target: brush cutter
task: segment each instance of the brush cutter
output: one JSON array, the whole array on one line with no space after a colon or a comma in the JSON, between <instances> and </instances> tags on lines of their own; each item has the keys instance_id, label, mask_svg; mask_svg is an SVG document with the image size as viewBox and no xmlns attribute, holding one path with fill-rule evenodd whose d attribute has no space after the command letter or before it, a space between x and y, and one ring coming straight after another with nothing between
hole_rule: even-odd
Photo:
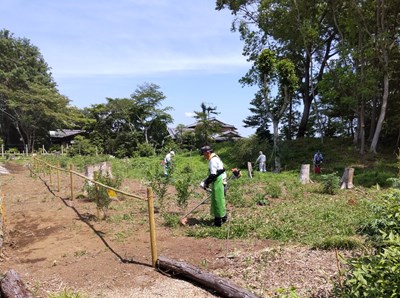
<instances>
[{"instance_id":1,"label":"brush cutter","mask_svg":"<svg viewBox=\"0 0 400 298\"><path fill-rule=\"evenodd\" d=\"M207 197L186 214L184 216L180 221L180 222L182 225L186 225L188 220L187 216L193 212L199 207L207 202L207 200L209 200L211 196L211 190L209 189L204 189L209 193ZM231 170L232 174L227 181L227 183L233 178L237 179L241 177L240 169L235 168Z\"/></svg>"}]
</instances>

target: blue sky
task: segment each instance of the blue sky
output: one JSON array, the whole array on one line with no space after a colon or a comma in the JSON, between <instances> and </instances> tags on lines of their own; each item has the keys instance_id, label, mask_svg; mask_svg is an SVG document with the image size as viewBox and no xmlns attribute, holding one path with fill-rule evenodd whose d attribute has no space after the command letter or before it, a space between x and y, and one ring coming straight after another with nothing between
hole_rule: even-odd
<instances>
[{"instance_id":1,"label":"blue sky","mask_svg":"<svg viewBox=\"0 0 400 298\"><path fill-rule=\"evenodd\" d=\"M2 0L0 8L1 28L7 29L13 33L15 37L28 38L33 45L37 46L51 69L52 74L60 92L71 100L71 104L81 108L100 103L105 103L107 98L128 98L138 86L146 82L157 84L166 97L163 106L170 106L174 109L170 112L174 119L174 125L193 123L192 113L199 110L202 102L217 108L219 120L235 125L242 136L247 136L254 133L254 129L244 128L242 120L249 116L250 102L255 92L254 88L241 86L238 81L248 70L251 66L242 55L243 44L238 34L230 31L233 18L229 11L215 11L215 0L37 0Z\"/></svg>"}]
</instances>

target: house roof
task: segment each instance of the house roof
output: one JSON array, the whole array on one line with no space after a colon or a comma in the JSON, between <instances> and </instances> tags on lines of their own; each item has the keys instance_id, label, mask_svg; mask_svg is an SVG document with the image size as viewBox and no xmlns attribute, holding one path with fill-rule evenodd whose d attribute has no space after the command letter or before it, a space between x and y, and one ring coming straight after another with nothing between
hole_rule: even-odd
<instances>
[{"instance_id":1,"label":"house roof","mask_svg":"<svg viewBox=\"0 0 400 298\"><path fill-rule=\"evenodd\" d=\"M77 130L63 129L59 129L54 131L49 131L50 137L55 138L63 138L71 136L74 136L85 132L85 130Z\"/></svg>"},{"instance_id":2,"label":"house roof","mask_svg":"<svg viewBox=\"0 0 400 298\"><path fill-rule=\"evenodd\" d=\"M235 130L237 130L235 126L225 123L213 117L207 120L218 123L222 128L229 128ZM198 120L197 122L190 124L186 126L185 127L185 128L190 129L194 129L197 125L201 124Z\"/></svg>"},{"instance_id":3,"label":"house roof","mask_svg":"<svg viewBox=\"0 0 400 298\"><path fill-rule=\"evenodd\" d=\"M224 131L220 133L213 136L214 140L218 141L222 141L230 139L238 139L242 138L238 132L235 126L225 123L215 118L210 118L209 120L213 121L214 123L218 123ZM184 126L183 129L185 131L192 131L202 122L197 122ZM172 139L176 139L178 132L177 128L167 128L169 135Z\"/></svg>"}]
</instances>

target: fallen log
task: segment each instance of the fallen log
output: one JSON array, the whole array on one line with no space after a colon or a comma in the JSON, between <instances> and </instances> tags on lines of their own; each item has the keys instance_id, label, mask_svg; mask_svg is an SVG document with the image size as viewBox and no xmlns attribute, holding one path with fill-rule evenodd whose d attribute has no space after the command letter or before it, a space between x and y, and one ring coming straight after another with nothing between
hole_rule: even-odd
<instances>
[{"instance_id":1,"label":"fallen log","mask_svg":"<svg viewBox=\"0 0 400 298\"><path fill-rule=\"evenodd\" d=\"M33 298L32 294L28 289L18 274L15 270L11 269L11 270L7 271L4 277L0 282L0 293L3 295L0 297L9 298Z\"/></svg>"},{"instance_id":2,"label":"fallen log","mask_svg":"<svg viewBox=\"0 0 400 298\"><path fill-rule=\"evenodd\" d=\"M259 297L254 294L240 287L235 285L229 281L217 276L210 273L204 271L194 266L181 261L172 260L166 257L160 256L157 261L157 267L160 271L174 275L181 275L186 278L195 281L200 284L206 288L213 290L218 293L222 297L233 297L250 298L254 298Z\"/></svg>"}]
</instances>

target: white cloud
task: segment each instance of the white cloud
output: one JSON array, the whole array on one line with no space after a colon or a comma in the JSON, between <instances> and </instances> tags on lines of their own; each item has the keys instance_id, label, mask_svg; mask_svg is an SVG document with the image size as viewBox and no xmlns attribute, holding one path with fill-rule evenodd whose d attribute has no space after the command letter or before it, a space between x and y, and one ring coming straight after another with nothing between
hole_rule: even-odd
<instances>
[{"instance_id":1,"label":"white cloud","mask_svg":"<svg viewBox=\"0 0 400 298\"><path fill-rule=\"evenodd\" d=\"M196 114L193 112L185 112L185 116L189 118L193 118Z\"/></svg>"},{"instance_id":2,"label":"white cloud","mask_svg":"<svg viewBox=\"0 0 400 298\"><path fill-rule=\"evenodd\" d=\"M215 0L204 1L190 0L181 1L175 0L121 0L113 1L87 0L83 1L73 0L65 1L39 0L37 1L10 1L0 12L5 25L13 32L13 28L17 30L17 35L31 39L32 44L38 46L56 77L103 75L142 75L180 71L196 71L222 72L235 68L249 68L245 58L241 55L242 45L238 35L229 31L232 18L226 11L215 11Z\"/></svg>"}]
</instances>

